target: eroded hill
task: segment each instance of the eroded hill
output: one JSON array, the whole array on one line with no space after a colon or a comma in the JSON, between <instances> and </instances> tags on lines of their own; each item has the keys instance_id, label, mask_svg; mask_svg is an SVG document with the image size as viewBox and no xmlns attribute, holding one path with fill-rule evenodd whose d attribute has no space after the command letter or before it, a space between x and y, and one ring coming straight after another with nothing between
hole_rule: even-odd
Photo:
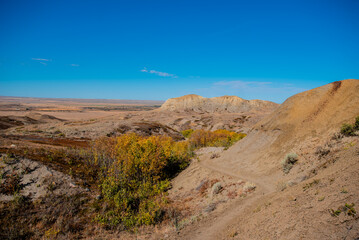
<instances>
[{"instance_id":1,"label":"eroded hill","mask_svg":"<svg viewBox=\"0 0 359 240\"><path fill-rule=\"evenodd\" d=\"M278 107L279 105L273 102L261 100L246 100L236 96L225 96L209 98L205 98L201 96L193 94L189 94L181 97L168 99L161 107L160 110L181 112L184 111L190 111L207 113L220 112L239 113L261 111L271 111Z\"/></svg>"},{"instance_id":2,"label":"eroded hill","mask_svg":"<svg viewBox=\"0 0 359 240\"><path fill-rule=\"evenodd\" d=\"M156 135L168 135L182 139L179 131L191 128L212 130L224 128L239 131L245 130L248 135L230 148L209 147L198 150L190 165L171 182L172 189L168 191L169 201L175 209L170 209L167 220L158 225L141 229L136 233L99 231L93 222L86 222L87 216L82 214L87 211L74 212L86 223L84 229L93 229L85 234L79 227L75 236L94 236L106 239L302 239L357 239L359 235L358 198L359 192L357 184L359 180L359 132L352 136L345 136L339 134L342 123L353 123L356 116L359 116L359 80L346 80L336 82L292 96L279 106L273 107L255 105L245 108L247 112L229 112L240 108L246 100L229 97L215 98L216 104L206 104L202 97L191 95L183 98L182 110L160 109L140 112L128 111L101 118L30 124L2 130L1 146L4 151L24 152L25 139L32 139L28 149L31 157L37 154L35 147L43 150L43 144L54 145L55 140L61 140L68 144L73 140L86 142L101 136L118 136L132 131L145 136ZM89 202L102 201L94 182L98 178L91 176L91 171L84 173L82 158L71 159L69 154L58 154L53 157L45 152L39 157L49 166L81 180L82 174L86 175L87 182L79 181L78 185L84 185ZM64 229L63 223L74 218L70 213L79 207L64 208L59 201L53 209L64 209L63 213L57 214L57 225ZM297 158L288 171L284 171L282 160L290 153ZM34 141L33 134L43 137L43 142ZM56 149L66 145L57 141ZM85 201L81 208L91 208ZM17 213L20 220L23 213L19 210ZM66 221L61 220L61 216L68 216ZM51 181L47 191L53 189ZM27 212L32 211L33 207L29 205ZM68 234L67 230L59 234ZM47 228L54 222L49 222ZM68 203L74 202L70 198Z\"/></svg>"},{"instance_id":3,"label":"eroded hill","mask_svg":"<svg viewBox=\"0 0 359 240\"><path fill-rule=\"evenodd\" d=\"M359 174L359 140L358 136L351 136L345 137L339 134L342 123L353 123L356 116L359 116L359 80L345 80L336 82L292 96L270 115L257 123L245 138L226 151L222 152L219 157L201 160L201 164L208 167L214 171L252 181L257 186L256 193L250 197L241 199L222 211L214 212L212 217L190 227L183 231L178 239L317 239L356 239L359 235L358 214L347 214L356 210L359 204L357 183ZM283 170L282 161L289 152L298 156L298 160L287 174Z\"/></svg>"},{"instance_id":4,"label":"eroded hill","mask_svg":"<svg viewBox=\"0 0 359 240\"><path fill-rule=\"evenodd\" d=\"M225 129L240 132L246 132L256 123L269 114L278 107L278 104L266 101L256 100L249 101L233 96L226 96L208 99L195 95L189 95L176 99L170 99L163 104L161 108L147 111L143 109L140 111L118 110L122 107L111 102L106 105L90 102L86 106L84 102L77 103L73 106L80 106L80 109L75 110L69 105L73 101L56 102L50 101L51 110L47 106L44 98L41 103L41 109L46 109L43 111L39 111L39 102L34 102L26 103L27 110L22 111L19 106L25 106L24 103L13 100L11 103L19 108L18 112L11 108L7 109L3 108L1 114L3 115L0 120L0 128L8 130L0 132L4 135L13 137L30 136L35 139L34 132L38 136L49 138L57 137L93 139L102 136L116 136L130 132L135 132L143 136L160 135L167 135L178 139L182 139L181 131L189 129L201 129L210 130ZM28 119L28 116L35 120L31 122L22 123L18 120ZM68 121L55 121L56 118L64 119ZM42 113L50 113L46 116ZM8 111L9 115L5 115Z\"/></svg>"}]
</instances>

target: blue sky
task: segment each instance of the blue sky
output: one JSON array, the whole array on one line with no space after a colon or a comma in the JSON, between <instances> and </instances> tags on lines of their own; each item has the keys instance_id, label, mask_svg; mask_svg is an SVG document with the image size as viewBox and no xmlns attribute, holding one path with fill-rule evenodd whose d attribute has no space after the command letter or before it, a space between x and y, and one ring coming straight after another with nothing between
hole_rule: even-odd
<instances>
[{"instance_id":1,"label":"blue sky","mask_svg":"<svg viewBox=\"0 0 359 240\"><path fill-rule=\"evenodd\" d=\"M88 98L164 100L168 98L193 93L208 97L227 95L235 95L248 99L261 99L281 102L293 94L339 80L351 78L359 79L359 1L354 0L322 1L238 1L186 1L155 1L122 0L114 1L66 1L36 1L0 0L0 95L8 96Z\"/></svg>"}]
</instances>

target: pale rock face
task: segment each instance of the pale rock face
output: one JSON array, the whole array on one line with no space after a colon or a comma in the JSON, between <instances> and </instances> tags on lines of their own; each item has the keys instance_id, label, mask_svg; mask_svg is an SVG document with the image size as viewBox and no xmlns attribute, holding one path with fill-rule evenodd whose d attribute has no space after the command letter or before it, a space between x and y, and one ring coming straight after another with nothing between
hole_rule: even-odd
<instances>
[{"instance_id":1,"label":"pale rock face","mask_svg":"<svg viewBox=\"0 0 359 240\"><path fill-rule=\"evenodd\" d=\"M246 100L236 96L226 96L209 98L205 98L198 95L192 94L190 95L186 95L181 97L168 99L161 107L160 110L175 111L183 111L206 112L210 113L217 112L227 112L236 113L253 111L262 110L273 110L280 105L269 101L257 100Z\"/></svg>"},{"instance_id":2,"label":"pale rock face","mask_svg":"<svg viewBox=\"0 0 359 240\"><path fill-rule=\"evenodd\" d=\"M161 107L161 109L166 110L175 111L194 110L199 110L199 108L205 104L206 104L206 99L198 95L192 94L188 95L177 98L172 98L167 100Z\"/></svg>"}]
</instances>

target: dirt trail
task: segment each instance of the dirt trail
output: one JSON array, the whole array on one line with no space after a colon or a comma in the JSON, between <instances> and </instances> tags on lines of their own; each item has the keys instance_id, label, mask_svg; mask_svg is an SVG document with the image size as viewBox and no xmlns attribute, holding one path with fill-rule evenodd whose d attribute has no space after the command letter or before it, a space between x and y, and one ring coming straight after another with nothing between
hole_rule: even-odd
<instances>
[{"instance_id":1,"label":"dirt trail","mask_svg":"<svg viewBox=\"0 0 359 240\"><path fill-rule=\"evenodd\" d=\"M279 168L279 160L294 149L299 152L302 147L304 154L318 143L315 138L321 139L332 130L340 129L341 124L352 121L353 117L358 116L359 93L359 80L347 80L333 83L295 95L288 99L271 115L255 125L247 137L221 154L220 158L213 159L205 158L200 162L200 166L220 173L255 183L257 187L255 192L235 202L225 210L217 213L184 232L181 239L215 239L230 238L229 227L238 223L245 223L240 219L252 220L252 226L247 228L255 232L257 226L257 219L246 218L246 214L252 214L254 209L276 193L276 182L289 180L288 177L283 176ZM291 173L291 178L303 176L303 172ZM309 158L302 163L313 164L315 159ZM257 237L262 235L258 230L255 234L247 233ZM305 200L306 205L312 204L311 200ZM286 219L288 213L281 215L282 219ZM269 224L267 218L261 222ZM285 222L278 221L280 227ZM305 230L297 230L306 235ZM281 229L290 232L294 229ZM324 224L317 224L318 229ZM303 169L311 170L313 166ZM309 227L308 222L302 224ZM320 215L324 220L325 216ZM279 239L273 237L269 239ZM275 229L275 223L272 228Z\"/></svg>"},{"instance_id":2,"label":"dirt trail","mask_svg":"<svg viewBox=\"0 0 359 240\"><path fill-rule=\"evenodd\" d=\"M231 177L255 183L257 187L256 188L255 192L242 199L239 199L224 211L220 213L216 216L212 218L205 220L194 232L190 231L180 238L185 239L197 239L201 240L206 239L219 239L220 237L235 220L235 219L239 217L244 210L252 206L257 205L256 203L265 196L274 192L275 192L275 187L276 177L272 176L261 176L248 173L255 169L250 169L242 170L237 173L223 166L219 166L218 164L214 164L212 161L207 158L203 158L199 163L200 167L206 168L224 175L231 176Z\"/></svg>"}]
</instances>

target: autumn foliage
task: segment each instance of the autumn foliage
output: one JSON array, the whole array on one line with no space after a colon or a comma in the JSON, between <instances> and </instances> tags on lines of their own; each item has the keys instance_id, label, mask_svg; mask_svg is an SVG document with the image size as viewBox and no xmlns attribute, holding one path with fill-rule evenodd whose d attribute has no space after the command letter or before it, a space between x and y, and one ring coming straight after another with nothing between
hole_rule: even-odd
<instances>
[{"instance_id":1,"label":"autumn foliage","mask_svg":"<svg viewBox=\"0 0 359 240\"><path fill-rule=\"evenodd\" d=\"M235 143L237 141L245 137L247 135L243 133L237 133L235 132L222 129L218 129L220 130L211 131L205 130L196 130L191 133L189 137L189 144L195 148L212 146L217 147L228 147Z\"/></svg>"},{"instance_id":2,"label":"autumn foliage","mask_svg":"<svg viewBox=\"0 0 359 240\"><path fill-rule=\"evenodd\" d=\"M195 130L189 136L188 140L176 142L171 137L159 136L143 137L133 133L122 135L118 137L106 137L97 139L93 144L90 164L100 170L100 187L103 198L107 203L106 208L97 216L97 220L104 225L116 227L121 226L127 229L142 225L149 225L158 222L163 216L163 210L167 201L166 193L170 186L170 180L188 165L194 149L206 146L229 146L246 135L224 130L217 130L213 132L202 130Z\"/></svg>"},{"instance_id":3,"label":"autumn foliage","mask_svg":"<svg viewBox=\"0 0 359 240\"><path fill-rule=\"evenodd\" d=\"M95 141L93 149L94 163L105 169L101 182L101 189L104 199L110 203L110 209L97 217L101 223L108 225L116 226L120 224L126 228L129 228L140 225L148 225L156 222L162 217L162 208L166 201L166 191L170 185L169 179L188 165L191 154L189 147L188 142L175 142L169 137L155 136L147 137L142 137L135 134L126 134L116 138L102 138Z\"/></svg>"}]
</instances>

